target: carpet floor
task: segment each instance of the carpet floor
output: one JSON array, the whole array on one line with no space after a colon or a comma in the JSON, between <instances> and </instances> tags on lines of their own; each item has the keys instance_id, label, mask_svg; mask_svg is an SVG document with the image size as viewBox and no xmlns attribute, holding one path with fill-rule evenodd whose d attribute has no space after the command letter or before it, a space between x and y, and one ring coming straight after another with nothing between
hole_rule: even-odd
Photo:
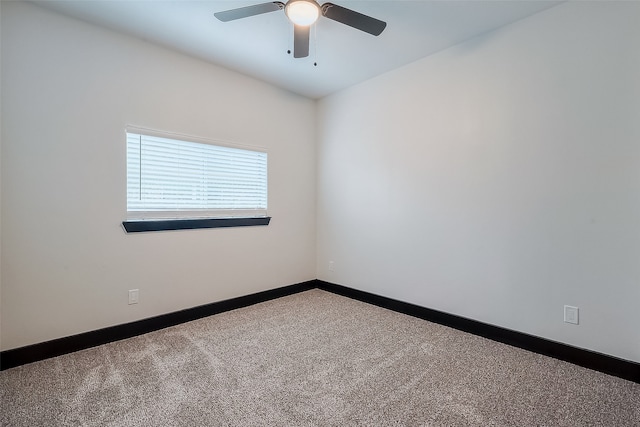
<instances>
[{"instance_id":1,"label":"carpet floor","mask_svg":"<svg viewBox=\"0 0 640 427\"><path fill-rule=\"evenodd\" d=\"M2 426L315 426L640 426L640 385L614 377L398 313L319 290L312 290L212 316L155 332L0 372L0 420Z\"/></svg>"}]
</instances>

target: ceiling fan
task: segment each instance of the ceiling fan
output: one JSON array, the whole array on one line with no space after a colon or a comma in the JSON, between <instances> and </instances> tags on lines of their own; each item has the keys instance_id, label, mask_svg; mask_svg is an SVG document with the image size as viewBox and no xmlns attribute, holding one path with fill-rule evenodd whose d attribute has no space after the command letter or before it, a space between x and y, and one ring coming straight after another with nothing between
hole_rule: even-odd
<instances>
[{"instance_id":1,"label":"ceiling fan","mask_svg":"<svg viewBox=\"0 0 640 427\"><path fill-rule=\"evenodd\" d=\"M325 3L321 5L314 0L289 0L285 3L278 1L258 4L214 13L215 17L224 22L235 20L252 16L284 9L286 16L294 25L294 58L300 58L309 56L309 44L310 26L317 21L320 15L376 36L382 33L386 26L385 22L332 3Z\"/></svg>"}]
</instances>

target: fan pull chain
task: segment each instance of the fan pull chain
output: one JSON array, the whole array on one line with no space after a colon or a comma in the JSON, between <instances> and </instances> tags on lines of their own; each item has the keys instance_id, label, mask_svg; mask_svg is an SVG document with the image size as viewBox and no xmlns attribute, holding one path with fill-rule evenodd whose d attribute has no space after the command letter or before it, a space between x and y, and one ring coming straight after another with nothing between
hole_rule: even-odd
<instances>
[{"instance_id":1,"label":"fan pull chain","mask_svg":"<svg viewBox=\"0 0 640 427\"><path fill-rule=\"evenodd\" d=\"M317 39L317 21L313 26L313 34L314 54L314 67L317 67L317 48L318 44Z\"/></svg>"}]
</instances>

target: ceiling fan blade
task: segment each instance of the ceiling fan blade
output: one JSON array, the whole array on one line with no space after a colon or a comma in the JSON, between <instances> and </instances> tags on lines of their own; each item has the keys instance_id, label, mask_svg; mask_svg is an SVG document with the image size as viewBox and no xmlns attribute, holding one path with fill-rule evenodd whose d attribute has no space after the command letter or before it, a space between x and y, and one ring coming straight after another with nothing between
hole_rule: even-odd
<instances>
[{"instance_id":1,"label":"ceiling fan blade","mask_svg":"<svg viewBox=\"0 0 640 427\"><path fill-rule=\"evenodd\" d=\"M326 3L321 6L323 16L352 27L376 36L382 33L386 26L386 22L382 21L349 9L330 3Z\"/></svg>"},{"instance_id":2,"label":"ceiling fan blade","mask_svg":"<svg viewBox=\"0 0 640 427\"><path fill-rule=\"evenodd\" d=\"M270 2L268 3L263 3L235 9L213 13L215 14L213 15L221 21L226 22L256 15L266 13L283 9L285 5L281 2Z\"/></svg>"},{"instance_id":3,"label":"ceiling fan blade","mask_svg":"<svg viewBox=\"0 0 640 427\"><path fill-rule=\"evenodd\" d=\"M298 58L307 57L309 54L309 46L310 26L294 25L294 58Z\"/></svg>"}]
</instances>

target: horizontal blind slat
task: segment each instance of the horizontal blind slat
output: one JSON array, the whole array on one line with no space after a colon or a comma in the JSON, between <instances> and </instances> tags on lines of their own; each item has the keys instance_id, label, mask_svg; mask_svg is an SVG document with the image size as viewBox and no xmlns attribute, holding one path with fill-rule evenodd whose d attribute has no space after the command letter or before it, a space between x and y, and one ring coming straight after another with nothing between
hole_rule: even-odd
<instances>
[{"instance_id":1,"label":"horizontal blind slat","mask_svg":"<svg viewBox=\"0 0 640 427\"><path fill-rule=\"evenodd\" d=\"M226 215L235 210L263 211L266 215L267 201L267 153L261 152L143 135L127 133L127 208L129 212L144 211L148 212L173 211L178 214L183 210L185 215L192 215L194 210L198 212L205 210L213 212L224 211Z\"/></svg>"}]
</instances>

